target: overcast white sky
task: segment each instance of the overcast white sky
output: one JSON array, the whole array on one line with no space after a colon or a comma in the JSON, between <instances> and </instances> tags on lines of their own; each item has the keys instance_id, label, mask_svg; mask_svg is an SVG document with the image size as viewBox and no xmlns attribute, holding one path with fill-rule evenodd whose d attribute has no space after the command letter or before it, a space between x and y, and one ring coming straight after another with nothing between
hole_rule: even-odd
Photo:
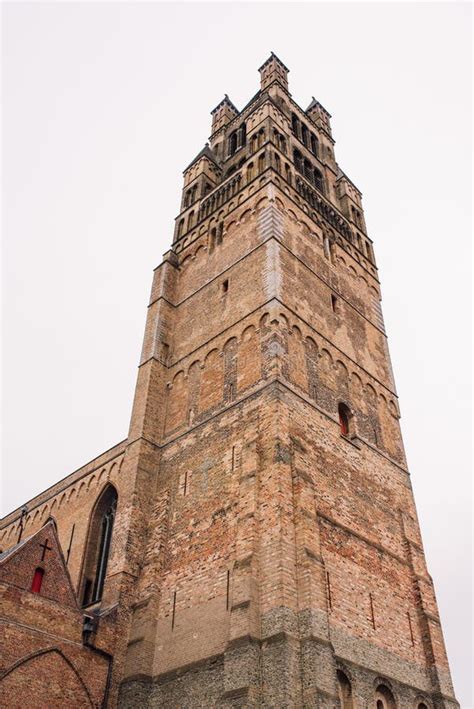
<instances>
[{"instance_id":1,"label":"overcast white sky","mask_svg":"<svg viewBox=\"0 0 474 709\"><path fill-rule=\"evenodd\" d=\"M471 7L468 3L342 4L65 3L3 3L3 255L3 510L9 511L126 436L153 268L170 245L182 182L181 171L202 147L210 132L210 111L226 93L241 108L259 88L258 68L273 49L290 69L290 91L304 108L314 94L332 114L337 161L363 192L366 216L381 274L384 313L401 406L404 435L430 571L434 578L457 695L462 707L472 707L470 626L471 600L470 363L471 55Z\"/></svg>"}]
</instances>

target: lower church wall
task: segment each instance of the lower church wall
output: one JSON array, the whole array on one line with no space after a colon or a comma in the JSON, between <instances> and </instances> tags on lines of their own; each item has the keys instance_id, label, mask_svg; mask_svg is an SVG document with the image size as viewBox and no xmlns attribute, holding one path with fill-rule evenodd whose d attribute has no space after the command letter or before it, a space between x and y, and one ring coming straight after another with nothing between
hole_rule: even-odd
<instances>
[{"instance_id":1,"label":"lower church wall","mask_svg":"<svg viewBox=\"0 0 474 709\"><path fill-rule=\"evenodd\" d=\"M118 706L122 708L129 707L179 707L183 709L189 708L218 706L221 700L224 689L224 661L221 655L171 673L165 674L153 679L140 679L127 681L121 687Z\"/></svg>"},{"instance_id":2,"label":"lower church wall","mask_svg":"<svg viewBox=\"0 0 474 709\"><path fill-rule=\"evenodd\" d=\"M153 678L133 677L121 685L118 707L124 709L166 707L166 709L189 709L196 707L223 707L227 709L241 707L279 707L333 709L338 706L365 709L374 706L377 689L382 685L390 690L399 709L417 709L422 702L429 709L454 709L458 706L452 699L431 693L428 672L403 663L389 652L367 646L367 653L361 659L369 664L370 669L355 662L351 637L339 632L334 638L334 645L310 636L299 639L283 633L259 642L245 642L237 646L229 645L225 653ZM337 687L337 673L339 669L350 681L352 692L352 704L341 704ZM309 627L304 611L300 616L300 628Z\"/></svg>"}]
</instances>

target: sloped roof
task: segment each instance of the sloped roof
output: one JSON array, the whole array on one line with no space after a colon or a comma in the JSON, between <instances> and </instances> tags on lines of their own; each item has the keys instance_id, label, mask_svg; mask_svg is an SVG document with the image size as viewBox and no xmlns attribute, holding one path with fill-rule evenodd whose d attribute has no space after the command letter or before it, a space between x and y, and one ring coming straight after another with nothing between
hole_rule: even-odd
<instances>
[{"instance_id":1,"label":"sloped roof","mask_svg":"<svg viewBox=\"0 0 474 709\"><path fill-rule=\"evenodd\" d=\"M273 59L275 59L288 73L289 71L290 70L286 66L276 54L272 51L267 59L258 70L260 71Z\"/></svg>"},{"instance_id":2,"label":"sloped roof","mask_svg":"<svg viewBox=\"0 0 474 709\"><path fill-rule=\"evenodd\" d=\"M305 112L308 112L314 108L320 107L331 119L331 115L324 107L320 102L316 100L313 95L310 105L307 108Z\"/></svg>"},{"instance_id":3,"label":"sloped roof","mask_svg":"<svg viewBox=\"0 0 474 709\"><path fill-rule=\"evenodd\" d=\"M223 99L217 104L215 108L211 110L211 115L215 113L223 104L226 104L233 110L238 114L239 112L237 108L230 99L228 95L226 94L225 94Z\"/></svg>"},{"instance_id":4,"label":"sloped roof","mask_svg":"<svg viewBox=\"0 0 474 709\"><path fill-rule=\"evenodd\" d=\"M216 166L220 167L208 143L206 143L204 147L195 157L189 164L184 171L185 172L194 164L203 157L205 157L212 161Z\"/></svg>"}]
</instances>

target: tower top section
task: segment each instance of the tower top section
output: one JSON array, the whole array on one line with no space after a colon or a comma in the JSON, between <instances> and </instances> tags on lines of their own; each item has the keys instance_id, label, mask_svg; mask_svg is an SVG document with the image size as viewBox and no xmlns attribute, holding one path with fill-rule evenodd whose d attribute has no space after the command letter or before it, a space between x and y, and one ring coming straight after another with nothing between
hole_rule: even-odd
<instances>
[{"instance_id":1,"label":"tower top section","mask_svg":"<svg viewBox=\"0 0 474 709\"><path fill-rule=\"evenodd\" d=\"M261 90L267 89L273 82L277 81L282 85L284 89L288 91L288 76L289 70L277 56L272 52L270 56L259 69L261 80Z\"/></svg>"},{"instance_id":2,"label":"tower top section","mask_svg":"<svg viewBox=\"0 0 474 709\"><path fill-rule=\"evenodd\" d=\"M226 93L224 97L221 101L211 112L212 118L212 134L214 134L223 128L239 114L239 112Z\"/></svg>"},{"instance_id":3,"label":"tower top section","mask_svg":"<svg viewBox=\"0 0 474 709\"><path fill-rule=\"evenodd\" d=\"M360 263L362 258L370 274L375 275L376 269L370 240L367 235L360 192L346 176L336 161L329 113L314 96L305 110L294 101L288 89L288 67L272 52L259 69L261 80L260 88L242 109L237 108L226 93L211 112L212 126L210 139L183 172L184 180L180 211L177 217L173 242L178 252L205 231L210 233L209 253L222 242L226 210L236 207L270 181L297 204L303 204L316 223L323 222L327 243L339 241L341 248L352 254L355 250Z\"/></svg>"},{"instance_id":4,"label":"tower top section","mask_svg":"<svg viewBox=\"0 0 474 709\"><path fill-rule=\"evenodd\" d=\"M331 114L323 107L319 101L312 97L312 101L306 110L306 114L310 117L317 126L322 128L331 134L331 127L330 122Z\"/></svg>"}]
</instances>

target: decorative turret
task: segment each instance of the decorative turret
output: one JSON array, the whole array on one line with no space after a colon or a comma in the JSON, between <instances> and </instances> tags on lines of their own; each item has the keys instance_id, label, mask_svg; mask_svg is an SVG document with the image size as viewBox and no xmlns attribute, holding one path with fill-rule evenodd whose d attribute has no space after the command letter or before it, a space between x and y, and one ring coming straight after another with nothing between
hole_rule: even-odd
<instances>
[{"instance_id":1,"label":"decorative turret","mask_svg":"<svg viewBox=\"0 0 474 709\"><path fill-rule=\"evenodd\" d=\"M306 114L314 121L316 125L326 131L330 135L332 135L331 131L331 127L330 120L331 116L329 112L312 96L312 101L306 110Z\"/></svg>"},{"instance_id":2,"label":"decorative turret","mask_svg":"<svg viewBox=\"0 0 474 709\"><path fill-rule=\"evenodd\" d=\"M273 52L264 64L259 69L261 77L261 90L265 90L275 81L279 82L284 89L288 92L288 79L287 77L289 70Z\"/></svg>"},{"instance_id":3,"label":"decorative turret","mask_svg":"<svg viewBox=\"0 0 474 709\"><path fill-rule=\"evenodd\" d=\"M207 142L204 147L185 169L183 173L184 179L180 214L176 220L175 235L174 241L181 236L186 227L191 228L196 222L200 201L218 184L221 178L222 172L216 157Z\"/></svg>"},{"instance_id":4,"label":"decorative turret","mask_svg":"<svg viewBox=\"0 0 474 709\"><path fill-rule=\"evenodd\" d=\"M229 98L227 94L225 94L224 99L211 111L212 119L212 127L211 140L217 132L223 128L238 115L239 111L238 110Z\"/></svg>"}]
</instances>

